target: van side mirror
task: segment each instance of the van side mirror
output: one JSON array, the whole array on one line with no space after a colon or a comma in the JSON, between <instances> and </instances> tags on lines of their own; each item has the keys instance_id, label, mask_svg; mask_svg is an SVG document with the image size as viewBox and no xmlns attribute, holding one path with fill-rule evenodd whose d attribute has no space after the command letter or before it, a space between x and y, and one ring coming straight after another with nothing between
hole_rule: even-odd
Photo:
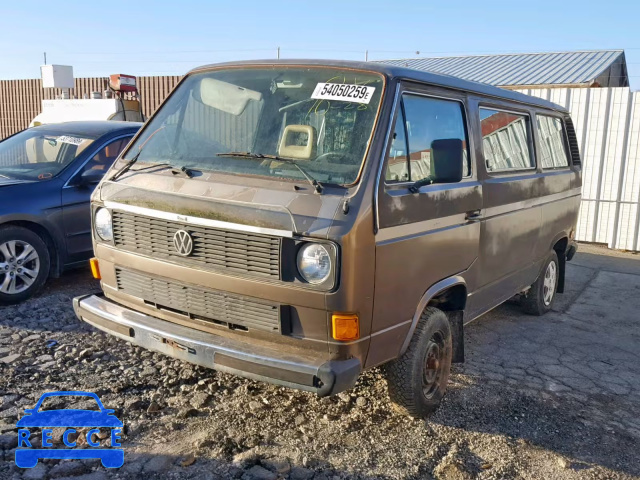
<instances>
[{"instance_id":1,"label":"van side mirror","mask_svg":"<svg viewBox=\"0 0 640 480\"><path fill-rule=\"evenodd\" d=\"M78 181L77 185L82 186L88 186L95 185L99 183L103 177L105 172L100 170L93 169L89 169L82 173Z\"/></svg>"},{"instance_id":2,"label":"van side mirror","mask_svg":"<svg viewBox=\"0 0 640 480\"><path fill-rule=\"evenodd\" d=\"M431 142L431 157L430 174L429 176L414 183L409 189L413 193L417 193L421 186L438 183L456 183L461 181L463 176L463 168L464 154L463 141L460 139L438 139Z\"/></svg>"},{"instance_id":3,"label":"van side mirror","mask_svg":"<svg viewBox=\"0 0 640 480\"><path fill-rule=\"evenodd\" d=\"M440 139L432 141L431 148L432 152L431 157L431 175L432 183L456 183L462 181L463 171L463 143L461 139Z\"/></svg>"}]
</instances>

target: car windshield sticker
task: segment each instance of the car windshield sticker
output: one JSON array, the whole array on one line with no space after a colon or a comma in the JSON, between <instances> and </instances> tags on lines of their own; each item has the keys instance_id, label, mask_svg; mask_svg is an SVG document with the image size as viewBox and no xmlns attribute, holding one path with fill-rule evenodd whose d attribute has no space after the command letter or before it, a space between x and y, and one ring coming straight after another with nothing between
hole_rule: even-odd
<instances>
[{"instance_id":1,"label":"car windshield sticker","mask_svg":"<svg viewBox=\"0 0 640 480\"><path fill-rule=\"evenodd\" d=\"M375 91L375 87L373 87L362 85L326 83L318 83L311 97L311 98L316 99L333 100L358 103L368 105Z\"/></svg>"},{"instance_id":2,"label":"car windshield sticker","mask_svg":"<svg viewBox=\"0 0 640 480\"><path fill-rule=\"evenodd\" d=\"M64 135L57 138L58 143L59 142L66 143L75 145L79 145L86 139L70 136Z\"/></svg>"}]
</instances>

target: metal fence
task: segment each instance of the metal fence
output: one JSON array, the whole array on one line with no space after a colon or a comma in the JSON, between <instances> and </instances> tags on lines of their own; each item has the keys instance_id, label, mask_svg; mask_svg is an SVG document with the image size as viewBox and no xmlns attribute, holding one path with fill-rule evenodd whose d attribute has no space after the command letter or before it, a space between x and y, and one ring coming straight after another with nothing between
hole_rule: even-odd
<instances>
[{"instance_id":1,"label":"metal fence","mask_svg":"<svg viewBox=\"0 0 640 480\"><path fill-rule=\"evenodd\" d=\"M640 251L640 92L631 92L628 87L620 88L560 88L519 90L524 93L547 99L564 106L570 110L577 131L583 162L583 198L578 223L577 240L607 244L611 248ZM43 89L39 79L0 81L0 140L25 128L36 115L40 113L42 100L54 98L62 92L54 89ZM141 94L143 111L147 116L153 113L180 80L180 76L160 76L156 77L138 77L138 86ZM80 98L94 91L103 91L107 86L107 78L77 78L75 82L75 88L69 93Z\"/></svg>"},{"instance_id":2,"label":"metal fence","mask_svg":"<svg viewBox=\"0 0 640 480\"><path fill-rule=\"evenodd\" d=\"M564 88L519 90L526 94L547 99L569 109L576 129L583 165L583 177L582 200L577 231L578 240L607 244L611 248L635 251L640 251L640 92L631 92L628 87L613 88Z\"/></svg>"},{"instance_id":3,"label":"metal fence","mask_svg":"<svg viewBox=\"0 0 640 480\"><path fill-rule=\"evenodd\" d=\"M42 100L54 99L63 92L59 89L43 89L41 79L27 79L25 80L0 80L0 139L5 138L27 127L34 117L41 113ZM141 95L143 112L147 116L151 115L182 78L178 76L156 76L154 77L137 77L137 84ZM90 96L91 92L96 91L102 92L108 87L108 77L96 77L94 78L75 78L75 88L70 90L70 95L81 99L85 95Z\"/></svg>"}]
</instances>

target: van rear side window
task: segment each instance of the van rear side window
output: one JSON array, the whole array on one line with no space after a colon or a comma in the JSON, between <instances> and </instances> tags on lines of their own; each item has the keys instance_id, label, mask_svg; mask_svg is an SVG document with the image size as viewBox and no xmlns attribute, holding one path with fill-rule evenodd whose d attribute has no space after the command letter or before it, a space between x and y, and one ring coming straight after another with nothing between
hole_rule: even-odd
<instances>
[{"instance_id":1,"label":"van rear side window","mask_svg":"<svg viewBox=\"0 0 640 480\"><path fill-rule=\"evenodd\" d=\"M569 164L565 139L562 122L560 119L544 115L536 115L538 134L540 145L540 161L543 168L558 168L567 167Z\"/></svg>"},{"instance_id":2,"label":"van rear side window","mask_svg":"<svg viewBox=\"0 0 640 480\"><path fill-rule=\"evenodd\" d=\"M529 148L530 136L528 124L529 116L486 108L480 108L480 116L483 141L483 149L487 171L494 172L509 170L519 170L535 168L535 164Z\"/></svg>"},{"instance_id":3,"label":"van rear side window","mask_svg":"<svg viewBox=\"0 0 640 480\"><path fill-rule=\"evenodd\" d=\"M457 139L462 141L463 149L463 177L471 176L471 171L468 153L468 145L462 104L457 101L406 94L402 96L402 109L399 111L387 167L386 178L386 183L403 182L409 181L414 182L430 177L432 173L432 150L434 141ZM407 162L407 149L409 153Z\"/></svg>"}]
</instances>

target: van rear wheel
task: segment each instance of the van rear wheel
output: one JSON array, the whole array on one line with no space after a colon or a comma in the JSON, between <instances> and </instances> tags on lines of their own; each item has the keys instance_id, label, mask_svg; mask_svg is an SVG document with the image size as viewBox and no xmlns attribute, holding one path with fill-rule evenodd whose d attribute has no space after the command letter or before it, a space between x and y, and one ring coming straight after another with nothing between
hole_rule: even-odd
<instances>
[{"instance_id":1,"label":"van rear wheel","mask_svg":"<svg viewBox=\"0 0 640 480\"><path fill-rule=\"evenodd\" d=\"M407 350L401 357L385 366L385 370L389 393L391 399L401 412L417 418L424 418L437 410L444 396L449 376L452 357L452 336L449 320L443 311L433 307L427 307L422 314Z\"/></svg>"},{"instance_id":2,"label":"van rear wheel","mask_svg":"<svg viewBox=\"0 0 640 480\"><path fill-rule=\"evenodd\" d=\"M559 266L558 257L555 251L552 251L547 258L541 273L538 278L523 297L521 304L525 313L539 316L543 315L552 309L555 300L559 276Z\"/></svg>"}]
</instances>

